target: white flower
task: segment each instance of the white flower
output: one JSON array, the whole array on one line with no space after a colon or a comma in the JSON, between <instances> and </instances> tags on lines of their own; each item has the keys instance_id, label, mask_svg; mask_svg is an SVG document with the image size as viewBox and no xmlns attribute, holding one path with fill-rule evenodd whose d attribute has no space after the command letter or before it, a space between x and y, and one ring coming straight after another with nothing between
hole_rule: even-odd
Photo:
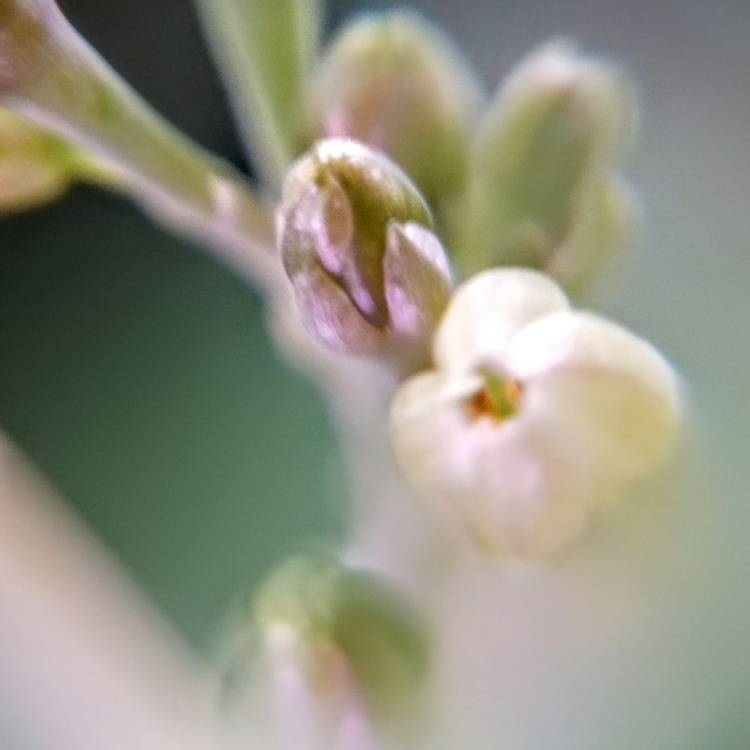
<instances>
[{"instance_id":1,"label":"white flower","mask_svg":"<svg viewBox=\"0 0 750 750\"><path fill-rule=\"evenodd\" d=\"M572 310L564 294L550 279L534 271L497 268L480 274L458 288L437 330L434 345L435 370L414 376L403 385L393 404L391 418L392 439L396 460L418 493L465 518L472 533L485 549L523 556L546 556L562 550L584 530L593 514L611 504L630 483L646 475L667 457L675 442L680 418L678 383L672 368L653 347L620 327L592 314Z\"/></svg>"}]
</instances>

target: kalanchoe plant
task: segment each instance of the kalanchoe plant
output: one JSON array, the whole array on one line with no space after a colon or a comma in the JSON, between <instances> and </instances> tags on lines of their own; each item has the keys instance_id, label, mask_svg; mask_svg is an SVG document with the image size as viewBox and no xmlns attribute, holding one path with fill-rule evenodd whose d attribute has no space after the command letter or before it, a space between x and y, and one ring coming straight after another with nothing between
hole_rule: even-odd
<instances>
[{"instance_id":1,"label":"kalanchoe plant","mask_svg":"<svg viewBox=\"0 0 750 750\"><path fill-rule=\"evenodd\" d=\"M442 34L414 14L400 12L364 18L349 26L319 55L321 8L304 0L201 0L198 4L261 181L257 185L188 141L151 110L68 24L52 0L0 0L0 210L15 211L58 196L73 179L85 179L129 195L170 228L195 237L261 289L282 325L275 330L279 342L318 382L330 401L350 463L354 509L349 536L330 555L294 560L273 574L229 638L250 639L253 649L229 648L241 663L229 671L250 675L238 691L254 700L250 736L288 750L442 747L438 721L414 722L418 710L429 713L432 682L439 683L441 658L450 653L451 624L433 619L448 570L468 554L499 579L510 557L552 566L584 544L584 532L675 453L683 410L678 379L667 361L644 341L601 316L573 309L564 290L585 293L608 257L623 244L634 223L633 198L616 170L634 119L633 99L624 72L561 43L547 44L522 61L481 114L481 86ZM134 704L127 679L120 694L99 685L115 678L105 667L61 705L73 715L70 746L108 750L126 747L192 747L233 746L211 737L202 688L186 699L200 731L170 734L167 721L123 719ZM4 462L0 493L12 529L39 526L12 502L18 471L16 459ZM122 712L108 704L106 725L128 733L128 741L74 715L82 691L89 703L123 700ZM44 679L70 679L65 653L31 630L30 653L55 654ZM82 606L66 631L74 646L87 608ZM0 587L0 610L24 604L15 598ZM20 712L37 698L33 690L17 698ZM15 675L0 662L0 687ZM69 565L68 583L75 587L79 566ZM455 289L451 264L464 279Z\"/></svg>"}]
</instances>

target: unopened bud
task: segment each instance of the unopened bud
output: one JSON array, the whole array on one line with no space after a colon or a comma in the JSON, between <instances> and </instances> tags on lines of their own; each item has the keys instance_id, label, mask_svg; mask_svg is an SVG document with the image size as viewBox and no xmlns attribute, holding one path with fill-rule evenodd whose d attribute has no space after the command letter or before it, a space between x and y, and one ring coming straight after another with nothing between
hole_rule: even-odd
<instances>
[{"instance_id":1,"label":"unopened bud","mask_svg":"<svg viewBox=\"0 0 750 750\"><path fill-rule=\"evenodd\" d=\"M347 26L333 43L312 83L309 110L313 135L319 137L352 137L385 152L408 173L435 207L462 185L466 172L469 137L482 99L472 73L442 32L415 14L400 11L379 15L369 15Z\"/></svg>"},{"instance_id":2,"label":"unopened bud","mask_svg":"<svg viewBox=\"0 0 750 750\"><path fill-rule=\"evenodd\" d=\"M0 109L0 212L11 212L36 206L58 197L70 184L73 150L63 141L38 128L24 118L8 110Z\"/></svg>"},{"instance_id":3,"label":"unopened bud","mask_svg":"<svg viewBox=\"0 0 750 750\"><path fill-rule=\"evenodd\" d=\"M431 229L431 214L417 189L393 162L354 140L331 139L320 142L293 166L285 182L278 218L278 242L287 274L291 280L303 322L312 335L335 351L412 360L413 365L426 352L431 332L450 297L451 281L446 255Z\"/></svg>"},{"instance_id":4,"label":"unopened bud","mask_svg":"<svg viewBox=\"0 0 750 750\"><path fill-rule=\"evenodd\" d=\"M596 277L602 273L610 261L631 245L641 223L640 207L636 194L623 180L614 176L594 187L585 209L579 212L566 240L555 250L546 269L573 297L582 296Z\"/></svg>"},{"instance_id":5,"label":"unopened bud","mask_svg":"<svg viewBox=\"0 0 750 750\"><path fill-rule=\"evenodd\" d=\"M620 71L610 64L579 56L572 47L555 44L543 47L521 63L502 88L480 127L472 154L471 179L462 225L461 257L466 267L473 272L496 264L529 266L549 271L552 256L567 242L580 216L598 199L593 189L612 168L633 123L634 115L628 83Z\"/></svg>"},{"instance_id":6,"label":"unopened bud","mask_svg":"<svg viewBox=\"0 0 750 750\"><path fill-rule=\"evenodd\" d=\"M330 557L297 557L282 565L263 586L256 602L256 617L271 660L278 657L286 664L291 655L304 675L308 690L322 698L342 691L355 691L365 702L369 711L377 713L380 718L393 717L407 696L415 694L428 668L429 657L426 627L420 615L408 599L384 579L374 574L349 568Z\"/></svg>"}]
</instances>

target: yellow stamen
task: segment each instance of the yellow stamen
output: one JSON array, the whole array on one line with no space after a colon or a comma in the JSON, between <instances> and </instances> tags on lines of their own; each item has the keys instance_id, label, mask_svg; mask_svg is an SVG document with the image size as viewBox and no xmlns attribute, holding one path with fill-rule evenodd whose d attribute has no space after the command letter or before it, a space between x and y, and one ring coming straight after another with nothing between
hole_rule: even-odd
<instances>
[{"instance_id":1,"label":"yellow stamen","mask_svg":"<svg viewBox=\"0 0 750 750\"><path fill-rule=\"evenodd\" d=\"M465 403L465 407L470 418L475 419L486 417L496 422L502 422L513 417L519 410L523 392L522 385L516 380L498 377L491 374L485 374L485 384L483 388L469 398Z\"/></svg>"}]
</instances>

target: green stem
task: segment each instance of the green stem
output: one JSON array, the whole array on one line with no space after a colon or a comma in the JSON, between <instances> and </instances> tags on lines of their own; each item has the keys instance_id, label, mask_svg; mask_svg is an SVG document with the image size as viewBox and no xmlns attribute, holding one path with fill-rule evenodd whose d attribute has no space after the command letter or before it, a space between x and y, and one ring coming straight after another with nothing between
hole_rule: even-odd
<instances>
[{"instance_id":1,"label":"green stem","mask_svg":"<svg viewBox=\"0 0 750 750\"><path fill-rule=\"evenodd\" d=\"M264 183L272 190L277 190L298 146L303 117L305 83L317 55L322 15L319 0L195 0L200 15L225 83L241 134Z\"/></svg>"},{"instance_id":2,"label":"green stem","mask_svg":"<svg viewBox=\"0 0 750 750\"><path fill-rule=\"evenodd\" d=\"M204 152L158 115L107 64L68 23L54 3L44 0L31 4L17 0L0 0L0 38L11 37L3 54L11 57L18 74L0 82L0 102L78 146L102 165L94 168L91 161L80 163L86 177L122 189L168 226L209 242L226 261L246 275L266 281L276 274L276 260L273 254L273 228L269 211L258 202L246 181L229 166Z\"/></svg>"}]
</instances>

